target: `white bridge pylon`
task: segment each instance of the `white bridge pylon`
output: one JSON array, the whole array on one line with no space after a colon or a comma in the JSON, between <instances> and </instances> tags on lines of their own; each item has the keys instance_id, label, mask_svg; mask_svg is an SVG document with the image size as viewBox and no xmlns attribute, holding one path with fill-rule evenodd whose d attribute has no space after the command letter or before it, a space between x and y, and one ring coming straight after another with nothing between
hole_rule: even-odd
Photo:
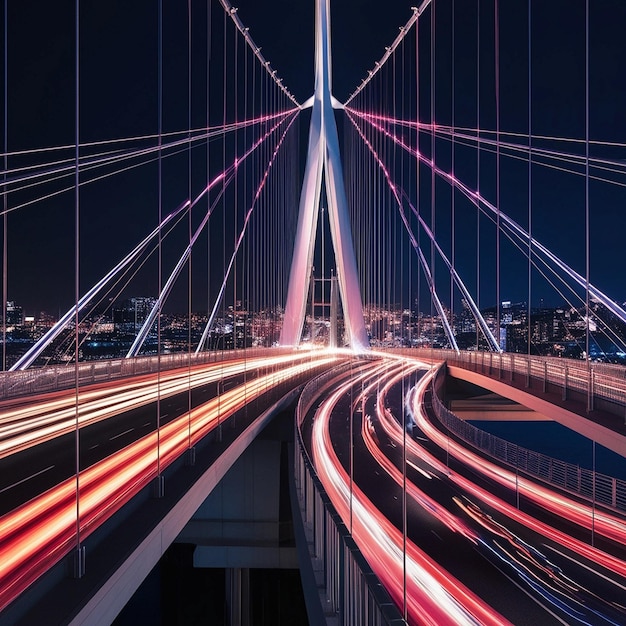
<instances>
[{"instance_id":1,"label":"white bridge pylon","mask_svg":"<svg viewBox=\"0 0 626 626\"><path fill-rule=\"evenodd\" d=\"M359 352L369 349L369 341L365 326L353 244L351 235L337 131L333 108L342 106L331 96L331 68L329 0L316 0L315 92L312 98L312 109L307 158L300 200L298 222L280 344L286 346L299 344L303 326L315 245L322 181L325 185L332 242L334 250L345 324L348 334L349 343L353 350Z\"/></svg>"}]
</instances>

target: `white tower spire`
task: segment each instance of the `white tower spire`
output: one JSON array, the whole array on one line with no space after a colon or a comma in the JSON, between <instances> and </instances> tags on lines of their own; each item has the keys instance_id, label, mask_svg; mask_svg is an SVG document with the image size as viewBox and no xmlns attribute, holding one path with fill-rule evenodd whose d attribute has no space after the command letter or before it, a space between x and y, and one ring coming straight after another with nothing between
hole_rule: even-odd
<instances>
[{"instance_id":1,"label":"white tower spire","mask_svg":"<svg viewBox=\"0 0 626 626\"><path fill-rule=\"evenodd\" d=\"M357 352L370 348L364 321L355 257L350 228L337 131L333 108L334 99L331 94L331 68L329 0L316 0L316 26L315 91L313 99L307 158L299 207L299 216L281 338L281 345L295 345L299 343L305 315L306 300L312 265L322 183L324 179L327 198L330 229L337 267L338 280L346 327L351 347Z\"/></svg>"}]
</instances>

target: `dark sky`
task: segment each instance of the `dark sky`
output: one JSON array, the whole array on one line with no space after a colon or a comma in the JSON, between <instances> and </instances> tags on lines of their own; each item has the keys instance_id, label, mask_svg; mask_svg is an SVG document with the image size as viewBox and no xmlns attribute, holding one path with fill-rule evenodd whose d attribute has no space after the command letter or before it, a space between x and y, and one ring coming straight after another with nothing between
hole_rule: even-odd
<instances>
[{"instance_id":1,"label":"dark sky","mask_svg":"<svg viewBox=\"0 0 626 626\"><path fill-rule=\"evenodd\" d=\"M339 100L343 102L366 74L382 56L386 45L390 44L398 34L400 26L404 25L412 15L411 7L414 3L402 0L395 0L382 6L378 0L331 0L331 16L333 67L333 90ZM239 8L239 14L243 22L250 27L250 32L264 54L300 101L306 100L312 92L314 33L314 0L270 0L262 2L251 0L242 0L232 3Z\"/></svg>"},{"instance_id":2,"label":"dark sky","mask_svg":"<svg viewBox=\"0 0 626 626\"><path fill-rule=\"evenodd\" d=\"M584 0L555 0L532 3L533 134L560 137L584 137ZM622 70L626 61L626 4L621 0L599 0L590 3L590 97L589 119L591 140L626 142L626 92ZM333 89L340 101L346 98L397 35L399 27L410 17L412 2L390 2L332 0ZM301 100L310 92L313 3L280 1L264 3L249 0L238 2L240 15L263 50ZM537 166L533 168L533 229L536 237L583 275L585 271L584 179ZM621 185L610 185L595 181L590 182L590 226L591 280L618 302L626 301L626 279L618 269L626 206L623 175L615 178ZM528 3L524 0L499 1L500 13L501 129L527 133L527 29ZM456 125L474 127L476 123L476 32L474 26L477 2L456 0ZM484 22L481 37L481 126L495 129L495 107L493 73L493 2L479 2ZM501 192L503 210L525 227L527 222L526 165L503 160ZM437 31L438 50L437 93L440 101L449 100L450 34L450 1L437 3L438 19L443 24ZM519 301L527 299L525 262L518 263L503 279L502 298ZM540 298L559 305L563 298L536 276L537 304ZM626 162L625 148L591 147L591 155ZM462 152L456 164L468 183L474 182L475 163L470 157L464 165ZM474 267L476 241L459 239L458 251L467 250L467 266ZM495 195L495 184L488 172L481 186L485 195ZM493 277L492 260L484 260L485 284ZM449 112L437 106L437 121L449 120ZM423 119L427 118L429 91L422 86L425 113ZM493 289L490 285L482 302L493 303ZM581 145L556 148L580 154ZM483 168L488 171L494 162L485 156ZM425 28L420 37L428 37L428 14ZM450 164L444 153L441 163L446 168ZM428 72L428 58L421 71ZM505 250L504 265L510 259Z\"/></svg>"},{"instance_id":3,"label":"dark sky","mask_svg":"<svg viewBox=\"0 0 626 626\"><path fill-rule=\"evenodd\" d=\"M156 127L156 2L152 0L112 0L102 3L81 3L80 142L155 133ZM51 3L42 1L8 3L8 152L55 146L70 146L65 150L40 156L39 160L72 159L74 138L74 1L67 0ZM70 191L9 214L9 296L33 314L44 308L56 314L73 302L73 232L74 226L73 195ZM154 166L115 176L103 184L86 186L81 193L82 220L81 289L86 289L154 226ZM245 0L234 5L264 55L300 101L307 99L313 90L313 0L293 2ZM333 2L336 95L342 100L383 52L384 46L411 14L408 2L397 3L374 20L370 18L380 10L372 0L358 3ZM187 128L186 82L187 26L184 4L164 1L163 131ZM184 159L170 159L165 167L164 206L174 207L184 198ZM194 54L201 60L204 46L205 3L194 1ZM55 192L73 184L68 178L33 191L11 194L9 207L29 202L33 197ZM214 73L221 72L219 36L212 42ZM29 157L12 157L8 166L30 165L38 160ZM193 126L203 125L202 104L195 107ZM220 4L212 2L212 20L224 20ZM200 76L197 85L203 82L202 60L193 62ZM219 94L213 93L216 111L221 107ZM157 288L149 283L145 296Z\"/></svg>"},{"instance_id":4,"label":"dark sky","mask_svg":"<svg viewBox=\"0 0 626 626\"><path fill-rule=\"evenodd\" d=\"M156 0L81 2L81 138L82 142L156 132ZM9 2L8 39L8 151L65 145L71 147L45 159L73 159L74 132L74 1ZM24 305L31 314L43 308L56 313L73 303L73 194L69 192L9 214L9 297ZM555 0L533 3L533 131L537 134L580 136L584 109L584 57L581 45L584 0ZM86 213L81 227L81 286L86 289L154 226L156 193L153 165L109 178L107 183L85 187L80 199ZM409 19L414 1L332 0L333 88L338 100L345 100ZM242 0L233 3L263 54L299 100L304 101L313 90L313 0ZM590 122L592 138L626 142L626 99L623 69L626 65L626 3L621 0L592 1ZM580 270L584 265L580 181L537 169L535 179L536 233ZM622 187L593 183L591 187L592 211L592 279L618 301L626 300L626 281L618 268L623 246L625 194ZM501 0L502 128L526 132L526 0ZM187 128L186 81L187 27L184 3L165 0L163 131ZM475 1L457 0L457 124L475 125L475 33L473 25ZM512 215L521 222L525 217L524 171L514 168L503 171L503 198ZM165 169L165 205L173 208L185 195L185 159L172 159ZM449 64L449 36L444 25L438 35L438 92L443 102ZM205 2L194 2L194 53L201 57ZM493 129L493 89L483 76L482 125ZM524 282L515 274L507 285L510 300L524 299ZM626 162L623 146L599 150L597 154ZM483 65L492 64L489 36L482 35ZM12 206L31 200L34 192L27 191L10 196ZM30 164L32 157L11 157L10 168ZM203 106L194 106L193 125L203 124ZM440 0L437 4L443 24L451 0ZM47 194L70 184L66 178L40 191ZM154 278L146 279L146 296L155 291ZM493 3L481 0L483 13L492 12ZM472 183L472 158L466 164L468 183ZM220 7L213 1L213 16L222 19ZM468 242L468 262L471 266L472 242ZM202 102L202 94L194 92L194 101ZM438 120L447 117L438 105ZM204 70L200 61L195 65L200 75ZM213 62L219 65L219 49ZM306 136L306 113L302 126Z\"/></svg>"}]
</instances>

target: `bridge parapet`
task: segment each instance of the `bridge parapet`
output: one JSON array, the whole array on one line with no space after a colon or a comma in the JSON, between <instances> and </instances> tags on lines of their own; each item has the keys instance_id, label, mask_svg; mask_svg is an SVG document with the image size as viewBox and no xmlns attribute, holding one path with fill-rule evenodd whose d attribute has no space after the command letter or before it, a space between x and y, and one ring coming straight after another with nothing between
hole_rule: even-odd
<instances>
[{"instance_id":1,"label":"bridge parapet","mask_svg":"<svg viewBox=\"0 0 626 626\"><path fill-rule=\"evenodd\" d=\"M621 365L552 357L531 356L514 353L499 353L480 351L455 352L451 350L412 349L390 349L384 351L414 357L429 361L443 361L451 365L527 388L539 389L543 392L558 391L563 401L571 399L586 403L587 411L600 410L625 418L626 414L626 367Z\"/></svg>"},{"instance_id":2,"label":"bridge parapet","mask_svg":"<svg viewBox=\"0 0 626 626\"><path fill-rule=\"evenodd\" d=\"M327 623L351 624L368 625L406 626L406 622L386 590L365 559L326 493L309 457L300 432L300 426L308 410L322 391L341 373L350 367L349 363L324 373L306 385L301 395L296 412L295 447L295 484L306 537L310 546L312 563L317 573L316 581L319 588Z\"/></svg>"},{"instance_id":3,"label":"bridge parapet","mask_svg":"<svg viewBox=\"0 0 626 626\"><path fill-rule=\"evenodd\" d=\"M78 387L129 377L186 367L245 358L253 358L266 355L270 349L275 356L292 352L293 348L253 348L227 351L192 353L179 353L145 356L123 359L89 361L78 364ZM0 373L0 400L69 389L75 387L77 378L74 363L67 365L57 365L14 371L8 371Z\"/></svg>"}]
</instances>

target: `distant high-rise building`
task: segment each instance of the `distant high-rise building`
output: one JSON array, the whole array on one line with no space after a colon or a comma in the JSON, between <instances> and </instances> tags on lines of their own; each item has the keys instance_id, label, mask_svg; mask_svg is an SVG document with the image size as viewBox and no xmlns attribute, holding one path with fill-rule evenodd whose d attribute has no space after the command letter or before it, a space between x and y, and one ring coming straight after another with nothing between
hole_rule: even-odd
<instances>
[{"instance_id":1,"label":"distant high-rise building","mask_svg":"<svg viewBox=\"0 0 626 626\"><path fill-rule=\"evenodd\" d=\"M129 332L136 332L141 326L156 303L156 299L152 297L133 297L123 301L121 304L113 309L113 322L119 329Z\"/></svg>"},{"instance_id":2,"label":"distant high-rise building","mask_svg":"<svg viewBox=\"0 0 626 626\"><path fill-rule=\"evenodd\" d=\"M20 327L23 323L23 312L22 307L15 304L14 301L8 301L6 309L6 324L7 328L12 327Z\"/></svg>"}]
</instances>

